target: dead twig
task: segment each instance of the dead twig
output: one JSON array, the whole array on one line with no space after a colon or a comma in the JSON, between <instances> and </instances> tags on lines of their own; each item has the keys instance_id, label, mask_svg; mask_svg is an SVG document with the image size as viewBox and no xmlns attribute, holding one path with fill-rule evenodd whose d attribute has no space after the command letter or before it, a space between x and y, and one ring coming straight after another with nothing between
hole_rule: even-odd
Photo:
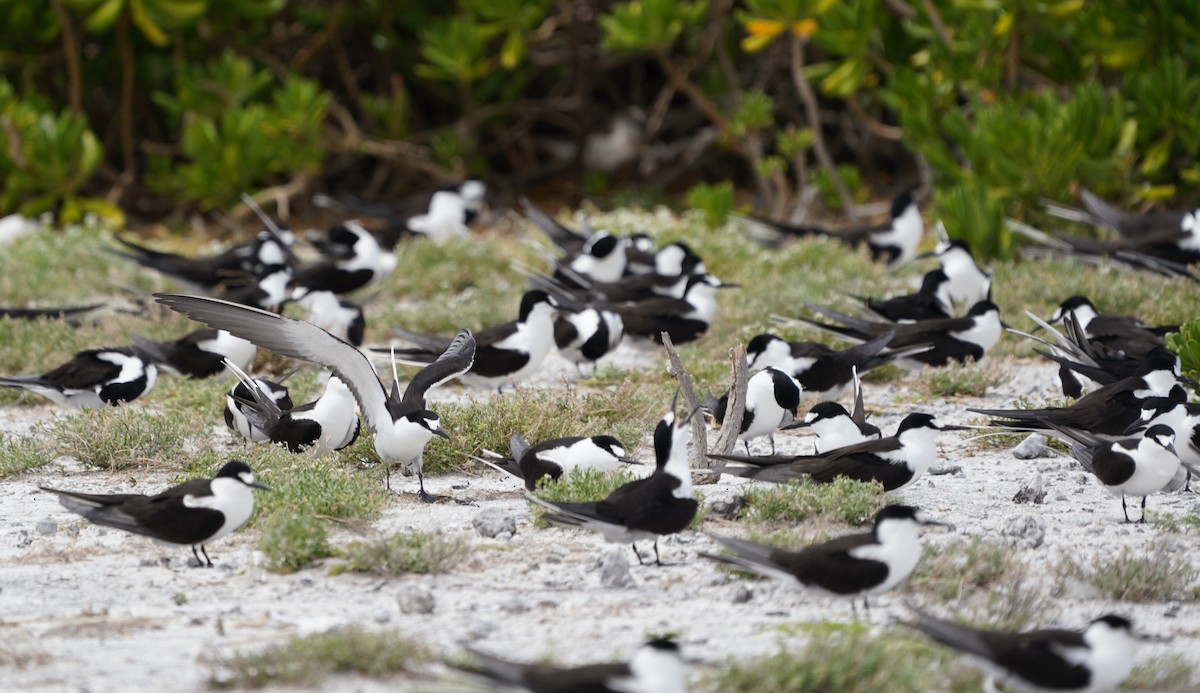
<instances>
[{"instance_id":1,"label":"dead twig","mask_svg":"<svg viewBox=\"0 0 1200 693\"><path fill-rule=\"evenodd\" d=\"M719 454L728 454L732 452L737 441L745 411L747 388L747 362L745 346L739 344L730 350L731 384L725 413L720 431L712 451Z\"/></svg>"},{"instance_id":2,"label":"dead twig","mask_svg":"<svg viewBox=\"0 0 1200 693\"><path fill-rule=\"evenodd\" d=\"M666 332L661 332L663 345L666 350L669 362L668 371L678 382L689 412L698 409L701 405L694 388L691 376L684 367L671 339ZM707 433L703 417L697 416L691 420L692 436L692 444L689 450L689 467L694 468L709 468L709 464L707 456Z\"/></svg>"}]
</instances>

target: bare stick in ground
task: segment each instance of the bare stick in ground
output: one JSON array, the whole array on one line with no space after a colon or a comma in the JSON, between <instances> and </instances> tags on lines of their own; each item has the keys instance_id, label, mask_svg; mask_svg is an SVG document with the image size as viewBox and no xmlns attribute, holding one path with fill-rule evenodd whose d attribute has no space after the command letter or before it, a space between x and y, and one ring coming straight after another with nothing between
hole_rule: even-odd
<instances>
[{"instance_id":1,"label":"bare stick in ground","mask_svg":"<svg viewBox=\"0 0 1200 693\"><path fill-rule=\"evenodd\" d=\"M736 444L744 415L747 389L747 362L745 346L740 344L730 350L731 384L722 426L712 451L718 454L728 454L732 452Z\"/></svg>"},{"instance_id":2,"label":"bare stick in ground","mask_svg":"<svg viewBox=\"0 0 1200 693\"><path fill-rule=\"evenodd\" d=\"M661 332L662 341L667 353L669 362L668 371L679 383L681 391L690 412L702 406L695 392L691 376L684 367L671 339L666 332ZM709 468L709 462L707 456L707 438L706 427L702 416L693 417L691 422L692 434L692 444L689 451L689 464L691 468Z\"/></svg>"}]
</instances>

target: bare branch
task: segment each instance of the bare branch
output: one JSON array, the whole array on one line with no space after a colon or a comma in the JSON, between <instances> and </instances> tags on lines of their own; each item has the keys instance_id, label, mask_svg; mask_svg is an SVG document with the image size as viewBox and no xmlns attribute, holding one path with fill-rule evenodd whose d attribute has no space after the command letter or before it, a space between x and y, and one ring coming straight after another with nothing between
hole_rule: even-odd
<instances>
[{"instance_id":1,"label":"bare branch","mask_svg":"<svg viewBox=\"0 0 1200 693\"><path fill-rule=\"evenodd\" d=\"M667 332L661 332L663 345L666 350L669 362L668 371L678 382L689 412L698 409L701 405L694 388L691 376L684 366ZM705 424L702 416L697 416L691 421L692 435L692 444L689 451L689 464L692 469L706 468L710 466L707 456L707 433Z\"/></svg>"},{"instance_id":2,"label":"bare branch","mask_svg":"<svg viewBox=\"0 0 1200 693\"><path fill-rule=\"evenodd\" d=\"M849 191L842 180L830 155L824 139L816 97L811 85L803 72L805 39L793 32L789 32L791 37L791 69L793 80L804 104L806 113L814 136L813 148L819 162L829 176L848 215L853 219L858 219L858 212Z\"/></svg>"},{"instance_id":3,"label":"bare branch","mask_svg":"<svg viewBox=\"0 0 1200 693\"><path fill-rule=\"evenodd\" d=\"M744 415L747 392L747 362L745 345L739 344L730 350L731 384L722 426L712 451L719 454L728 454L732 452L736 444Z\"/></svg>"}]
</instances>

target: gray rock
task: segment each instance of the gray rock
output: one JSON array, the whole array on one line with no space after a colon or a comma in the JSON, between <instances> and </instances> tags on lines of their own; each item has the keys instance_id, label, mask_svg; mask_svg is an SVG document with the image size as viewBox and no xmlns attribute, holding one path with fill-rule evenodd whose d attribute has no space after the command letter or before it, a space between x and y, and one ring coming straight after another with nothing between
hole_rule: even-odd
<instances>
[{"instance_id":1,"label":"gray rock","mask_svg":"<svg viewBox=\"0 0 1200 693\"><path fill-rule=\"evenodd\" d=\"M748 587L744 585L739 585L735 591L733 596L732 603L739 604L748 603L753 597L753 591Z\"/></svg>"},{"instance_id":2,"label":"gray rock","mask_svg":"<svg viewBox=\"0 0 1200 693\"><path fill-rule=\"evenodd\" d=\"M744 496L738 493L735 493L726 498L716 499L710 502L708 508L710 514L729 520L736 520L741 510L745 507L746 503Z\"/></svg>"},{"instance_id":3,"label":"gray rock","mask_svg":"<svg viewBox=\"0 0 1200 693\"><path fill-rule=\"evenodd\" d=\"M1052 449L1047 446L1047 440L1044 435L1037 433L1031 433L1026 439L1012 449L1012 455L1018 459L1037 459L1042 458L1055 457L1056 453Z\"/></svg>"},{"instance_id":4,"label":"gray rock","mask_svg":"<svg viewBox=\"0 0 1200 693\"><path fill-rule=\"evenodd\" d=\"M513 614L523 614L529 612L532 607L524 601L519 599L515 599L502 603L499 608L506 613Z\"/></svg>"},{"instance_id":5,"label":"gray rock","mask_svg":"<svg viewBox=\"0 0 1200 693\"><path fill-rule=\"evenodd\" d=\"M1026 514L1013 519L1003 528L1001 533L1011 544L1029 549L1035 549L1043 545L1045 539L1046 527L1041 517Z\"/></svg>"},{"instance_id":6,"label":"gray rock","mask_svg":"<svg viewBox=\"0 0 1200 693\"><path fill-rule=\"evenodd\" d=\"M399 607L402 613L412 615L429 615L435 612L436 600L433 594L428 588L416 585L406 586L402 591L398 599Z\"/></svg>"},{"instance_id":7,"label":"gray rock","mask_svg":"<svg viewBox=\"0 0 1200 693\"><path fill-rule=\"evenodd\" d=\"M630 565L626 553L627 548L623 547L612 547L598 559L597 566L600 571L600 582L602 586L612 588L627 588L632 587L636 584L630 572Z\"/></svg>"},{"instance_id":8,"label":"gray rock","mask_svg":"<svg viewBox=\"0 0 1200 693\"><path fill-rule=\"evenodd\" d=\"M33 543L33 537L25 530L19 530L17 537L17 548L27 548Z\"/></svg>"},{"instance_id":9,"label":"gray rock","mask_svg":"<svg viewBox=\"0 0 1200 693\"><path fill-rule=\"evenodd\" d=\"M516 522L516 515L501 508L488 508L477 513L472 520L473 528L482 536L488 538L498 538L505 533L509 539L516 534L517 529Z\"/></svg>"},{"instance_id":10,"label":"gray rock","mask_svg":"<svg viewBox=\"0 0 1200 693\"><path fill-rule=\"evenodd\" d=\"M39 535L51 535L56 533L58 528L57 522L53 520L44 520L36 523L36 530Z\"/></svg>"},{"instance_id":11,"label":"gray rock","mask_svg":"<svg viewBox=\"0 0 1200 693\"><path fill-rule=\"evenodd\" d=\"M963 474L961 465L949 464L936 466L929 469L928 474L933 476L952 475L962 476Z\"/></svg>"},{"instance_id":12,"label":"gray rock","mask_svg":"<svg viewBox=\"0 0 1200 693\"><path fill-rule=\"evenodd\" d=\"M1013 502L1020 504L1029 503L1040 504L1044 502L1046 492L1041 474L1036 472L1028 478L1027 478L1013 498Z\"/></svg>"}]
</instances>

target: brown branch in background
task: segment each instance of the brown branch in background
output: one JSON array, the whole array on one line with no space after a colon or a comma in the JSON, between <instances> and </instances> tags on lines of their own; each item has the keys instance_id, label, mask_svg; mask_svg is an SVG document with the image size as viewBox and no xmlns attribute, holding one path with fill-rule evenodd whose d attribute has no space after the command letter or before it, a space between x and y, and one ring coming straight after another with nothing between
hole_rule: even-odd
<instances>
[{"instance_id":1,"label":"brown branch in background","mask_svg":"<svg viewBox=\"0 0 1200 693\"><path fill-rule=\"evenodd\" d=\"M696 394L691 376L684 367L668 333L662 332L663 345L667 353L669 362L668 373L677 379L681 391L689 412L699 409L702 404ZM697 416L691 420L692 436L692 444L689 451L689 466L694 469L708 468L710 466L707 456L707 433L705 424L702 416Z\"/></svg>"},{"instance_id":2,"label":"brown branch in background","mask_svg":"<svg viewBox=\"0 0 1200 693\"><path fill-rule=\"evenodd\" d=\"M944 23L939 13L931 0L923 0L923 7L931 22L935 31L939 38L948 49L952 49L952 44L950 36Z\"/></svg>"},{"instance_id":3,"label":"brown branch in background","mask_svg":"<svg viewBox=\"0 0 1200 693\"><path fill-rule=\"evenodd\" d=\"M77 114L83 114L82 89L79 44L72 19L60 0L51 0L52 7L61 29L63 50L66 63L68 80L69 104L72 111Z\"/></svg>"},{"instance_id":4,"label":"brown branch in background","mask_svg":"<svg viewBox=\"0 0 1200 693\"><path fill-rule=\"evenodd\" d=\"M745 156L746 152L732 130L728 121L713 101L674 64L667 55L658 51L655 56L658 63L671 83L681 92L715 125L720 129L729 148L736 153Z\"/></svg>"},{"instance_id":5,"label":"brown branch in background","mask_svg":"<svg viewBox=\"0 0 1200 693\"><path fill-rule=\"evenodd\" d=\"M117 38L120 52L122 75L121 94L119 115L120 123L120 139L124 169L120 177L107 196L110 202L118 202L128 187L136 182L137 177L136 162L134 147L134 107L136 68L132 34L131 36L132 10L127 5L123 10L117 25Z\"/></svg>"},{"instance_id":6,"label":"brown branch in background","mask_svg":"<svg viewBox=\"0 0 1200 693\"><path fill-rule=\"evenodd\" d=\"M884 4L897 15L904 19L914 19L917 15L917 11L903 0L884 0Z\"/></svg>"},{"instance_id":7,"label":"brown branch in background","mask_svg":"<svg viewBox=\"0 0 1200 693\"><path fill-rule=\"evenodd\" d=\"M806 113L813 133L813 148L819 162L830 178L846 212L853 219L858 219L858 211L850 193L838 172L826 145L821 125L817 101L811 85L803 72L805 40L794 32L789 32L791 39L791 69L793 80L804 104Z\"/></svg>"},{"instance_id":8,"label":"brown branch in background","mask_svg":"<svg viewBox=\"0 0 1200 693\"><path fill-rule=\"evenodd\" d=\"M744 415L748 383L746 350L744 345L739 344L730 350L731 382L727 404L721 428L713 447L712 452L719 454L728 454L732 452L736 444Z\"/></svg>"},{"instance_id":9,"label":"brown branch in background","mask_svg":"<svg viewBox=\"0 0 1200 693\"><path fill-rule=\"evenodd\" d=\"M904 132L901 128L887 125L879 121L865 111L858 99L857 95L851 95L847 100L848 107L857 120L865 126L872 134L883 139L898 141L902 138Z\"/></svg>"},{"instance_id":10,"label":"brown branch in background","mask_svg":"<svg viewBox=\"0 0 1200 693\"><path fill-rule=\"evenodd\" d=\"M290 216L290 200L307 192L312 181L312 175L305 173L301 173L287 183L260 190L250 197L261 206L274 202L276 209L276 215L285 222ZM240 221L251 214L251 210L244 202L238 204L227 214L232 221Z\"/></svg>"}]
</instances>

